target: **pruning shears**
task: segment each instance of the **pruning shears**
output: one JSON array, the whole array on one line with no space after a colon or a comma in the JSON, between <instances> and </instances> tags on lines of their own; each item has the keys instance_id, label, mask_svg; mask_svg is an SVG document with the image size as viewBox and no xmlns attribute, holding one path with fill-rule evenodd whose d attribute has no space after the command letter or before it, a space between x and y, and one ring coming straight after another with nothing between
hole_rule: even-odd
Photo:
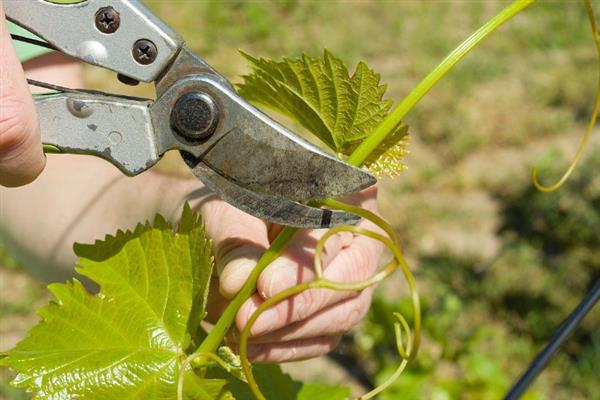
<instances>
[{"instance_id":1,"label":"pruning shears","mask_svg":"<svg viewBox=\"0 0 600 400\"><path fill-rule=\"evenodd\" d=\"M42 44L88 63L115 71L124 83L154 82L157 100L142 99L79 89L75 90L44 84L56 92L35 98L43 142L65 153L93 155L109 161L127 175L133 176L150 169L167 150L179 150L194 175L224 200L242 210L263 219L289 226L320 228L357 222L359 217L343 212L323 209L304 204L308 200L336 197L359 191L374 184L376 180L371 174L342 161L307 142L254 107L237 95L231 83L212 67L189 50L180 36L137 0L89 0L74 4L60 4L42 0L4 0L6 18L46 40Z\"/></svg>"}]
</instances>

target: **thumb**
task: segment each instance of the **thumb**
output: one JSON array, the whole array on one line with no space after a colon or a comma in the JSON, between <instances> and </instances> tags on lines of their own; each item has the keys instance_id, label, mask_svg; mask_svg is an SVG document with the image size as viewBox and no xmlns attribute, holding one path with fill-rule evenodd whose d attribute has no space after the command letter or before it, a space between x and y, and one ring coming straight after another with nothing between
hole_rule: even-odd
<instances>
[{"instance_id":1,"label":"thumb","mask_svg":"<svg viewBox=\"0 0 600 400\"><path fill-rule=\"evenodd\" d=\"M0 185L7 186L19 186L29 183L37 177L44 167L45 163L45 158L42 150L39 126L33 100L25 79L23 69L12 44L5 18L1 0L0 1Z\"/></svg>"},{"instance_id":2,"label":"thumb","mask_svg":"<svg viewBox=\"0 0 600 400\"><path fill-rule=\"evenodd\" d=\"M219 276L219 291L226 298L232 298L240 289L261 256L269 245L267 225L264 221L245 213L217 198L213 198L201 203L200 210L207 229L207 236L212 240L216 271Z\"/></svg>"}]
</instances>

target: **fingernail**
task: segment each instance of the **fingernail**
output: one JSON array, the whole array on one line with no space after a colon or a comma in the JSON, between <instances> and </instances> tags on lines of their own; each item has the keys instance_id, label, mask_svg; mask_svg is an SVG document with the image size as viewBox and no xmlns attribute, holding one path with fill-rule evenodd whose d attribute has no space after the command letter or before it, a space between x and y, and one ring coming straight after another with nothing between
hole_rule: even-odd
<instances>
[{"instance_id":1,"label":"fingernail","mask_svg":"<svg viewBox=\"0 0 600 400\"><path fill-rule=\"evenodd\" d=\"M219 278L220 284L219 290L224 297L230 298L238 292L246 280L250 272L255 265L255 261L247 259L237 259L232 261L224 267L222 272Z\"/></svg>"},{"instance_id":2,"label":"fingernail","mask_svg":"<svg viewBox=\"0 0 600 400\"><path fill-rule=\"evenodd\" d=\"M265 271L266 275L264 279L265 284L263 286L260 295L265 299L269 298L282 291L297 285L298 281L298 266L290 260L286 259L278 259L272 263L272 265Z\"/></svg>"},{"instance_id":3,"label":"fingernail","mask_svg":"<svg viewBox=\"0 0 600 400\"><path fill-rule=\"evenodd\" d=\"M275 308L269 308L261 314L255 323L251 330L253 336L258 336L263 335L274 330L278 328L279 322L279 314Z\"/></svg>"},{"instance_id":4,"label":"fingernail","mask_svg":"<svg viewBox=\"0 0 600 400\"><path fill-rule=\"evenodd\" d=\"M349 247L352 243L354 239L354 234L350 232L340 232L338 234L340 238L340 247L345 248Z\"/></svg>"}]
</instances>

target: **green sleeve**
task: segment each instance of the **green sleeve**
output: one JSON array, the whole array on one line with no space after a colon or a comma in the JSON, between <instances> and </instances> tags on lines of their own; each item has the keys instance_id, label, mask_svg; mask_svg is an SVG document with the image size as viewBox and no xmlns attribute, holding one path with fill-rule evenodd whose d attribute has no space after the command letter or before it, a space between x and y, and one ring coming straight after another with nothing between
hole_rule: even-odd
<instances>
[{"instance_id":1,"label":"green sleeve","mask_svg":"<svg viewBox=\"0 0 600 400\"><path fill-rule=\"evenodd\" d=\"M27 61L48 53L52 51L52 50L39 46L14 40L13 39L13 44L17 52L19 58L21 62ZM8 25L10 33L35 39L40 40L40 38L35 35L11 22L8 22Z\"/></svg>"}]
</instances>

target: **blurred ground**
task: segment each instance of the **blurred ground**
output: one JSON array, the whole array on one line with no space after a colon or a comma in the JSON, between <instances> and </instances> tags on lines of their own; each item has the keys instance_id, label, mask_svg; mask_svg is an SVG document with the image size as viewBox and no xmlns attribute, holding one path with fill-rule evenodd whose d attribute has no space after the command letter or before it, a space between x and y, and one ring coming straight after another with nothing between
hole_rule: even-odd
<instances>
[{"instance_id":1,"label":"blurred ground","mask_svg":"<svg viewBox=\"0 0 600 400\"><path fill-rule=\"evenodd\" d=\"M600 268L600 263L572 258L587 249L594 254L588 259L598 261L600 204L597 195L585 194L586 187L570 187L571 199L588 198L591 211L576 222L561 214L562 224L547 226L548 231L569 224L576 232L579 225L591 220L590 235L580 239L581 248L555 245L550 252L543 244L527 242L531 235L512 225L509 218L519 210L527 210L520 220L525 226L536 211L525 208L528 203L540 204L538 210L547 210L529 191L529 168L538 162L551 168L556 160L573 155L591 110L598 68L584 8L580 1L541 1L496 32L442 81L406 119L412 129L411 155L407 158L408 170L398 180L382 182L381 211L401 234L417 278L430 320L419 365L403 379L390 398L495 399L512 383L554 328L576 303ZM352 67L363 59L389 84L388 97L398 100L467 35L496 13L507 1L276 1L212 1L148 0L148 5L186 37L191 48L234 81L248 69L236 49L266 57L297 56L303 51L316 56L326 47ZM600 399L600 385L594 370L600 363L599 313L595 309L586 322L582 332L540 378L530 398L549 399ZM12 347L36 319L32 311L47 300L44 289L0 252L0 352ZM387 285L381 290L389 295L375 306L369 321L350 341L356 349L342 350L355 357L389 339L377 325L386 326L374 312L403 299L394 297L398 287ZM116 82L111 73L90 68L87 75L90 86L106 90L132 92ZM380 380L387 363L385 355L365 367L375 381ZM8 390L5 371L0 369L0 398L19 399L20 394ZM318 371L311 378L323 377L334 367L309 362L298 369ZM542 173L542 179L551 183L561 170L553 167L551 173ZM507 289L521 285L528 296L513 296ZM587 174L593 178L600 163L588 164ZM148 95L149 87L134 88L132 93ZM332 373L334 382L346 379L342 373ZM579 204L564 211L582 209ZM600 1L593 1L598 12Z\"/></svg>"}]
</instances>

